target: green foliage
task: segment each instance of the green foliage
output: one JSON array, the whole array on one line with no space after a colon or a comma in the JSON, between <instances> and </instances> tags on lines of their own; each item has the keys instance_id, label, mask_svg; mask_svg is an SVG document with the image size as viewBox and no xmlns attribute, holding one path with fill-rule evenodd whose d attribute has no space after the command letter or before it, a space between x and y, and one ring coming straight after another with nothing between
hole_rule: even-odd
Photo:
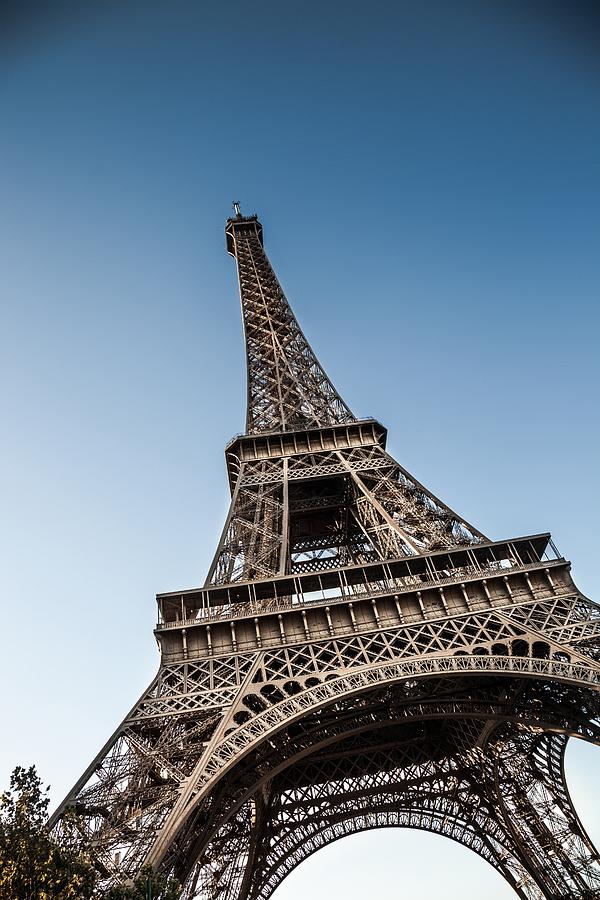
<instances>
[{"instance_id":1,"label":"green foliage","mask_svg":"<svg viewBox=\"0 0 600 900\"><path fill-rule=\"evenodd\" d=\"M73 820L67 816L59 840L47 832L46 825L49 800L34 767L27 769L18 766L12 773L9 790L0 795L0 900L87 900L94 897L96 875L90 862L81 852Z\"/></svg>"},{"instance_id":2,"label":"green foliage","mask_svg":"<svg viewBox=\"0 0 600 900\"><path fill-rule=\"evenodd\" d=\"M181 887L177 881L155 872L149 867L142 871L131 885L113 887L102 895L105 900L178 900L181 896Z\"/></svg>"},{"instance_id":3,"label":"green foliage","mask_svg":"<svg viewBox=\"0 0 600 900\"><path fill-rule=\"evenodd\" d=\"M28 769L17 767L12 773L9 790L0 795L0 900L101 900L180 900L181 886L173 879L146 868L130 884L104 889L98 885L98 875L82 847L76 814L67 812L61 820L60 831L56 834L49 833L47 829L49 799L34 766Z\"/></svg>"}]
</instances>

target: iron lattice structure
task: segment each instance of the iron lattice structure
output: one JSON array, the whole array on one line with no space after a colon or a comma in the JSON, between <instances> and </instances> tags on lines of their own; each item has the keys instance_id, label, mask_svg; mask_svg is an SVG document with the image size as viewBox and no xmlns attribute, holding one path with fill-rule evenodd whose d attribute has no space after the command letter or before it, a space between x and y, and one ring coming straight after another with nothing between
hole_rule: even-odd
<instances>
[{"instance_id":1,"label":"iron lattice structure","mask_svg":"<svg viewBox=\"0 0 600 900\"><path fill-rule=\"evenodd\" d=\"M562 766L569 736L600 743L600 608L581 595L548 534L492 542L421 485L386 452L386 430L375 420L354 417L319 364L293 314L264 251L262 228L256 216L244 217L237 210L226 226L227 247L237 262L248 362L248 430L225 448L233 500L205 587L158 595L160 664L157 676L55 813L51 824L59 830L66 807L77 809L84 837L107 883L128 880L147 862L175 874L185 886L185 897L213 900L266 900L294 866L328 842L367 828L398 826L430 830L466 845L491 863L522 898L600 898L599 859L572 806Z\"/></svg>"}]
</instances>

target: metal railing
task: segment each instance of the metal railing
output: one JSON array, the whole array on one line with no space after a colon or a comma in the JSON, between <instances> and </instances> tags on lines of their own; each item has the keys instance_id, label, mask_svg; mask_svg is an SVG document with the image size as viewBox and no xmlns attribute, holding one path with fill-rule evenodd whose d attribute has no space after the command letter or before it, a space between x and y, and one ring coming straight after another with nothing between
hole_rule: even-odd
<instances>
[{"instance_id":1,"label":"metal railing","mask_svg":"<svg viewBox=\"0 0 600 900\"><path fill-rule=\"evenodd\" d=\"M330 588L320 591L302 592L283 597L264 598L196 609L194 616L156 624L158 629L166 629L188 627L223 620L229 621L273 613L278 613L313 606L334 605L367 599L375 599L387 596L437 588L452 584L473 582L489 578L501 578L510 574L524 573L558 567L567 563L563 558L547 560L534 563L503 565L492 560L488 568L478 568L474 566L461 567L446 575L430 572L427 580L418 575L404 576L352 585L340 583L338 588ZM471 609L490 607L489 601L478 603L474 597L470 602ZM423 620L422 613L416 613L413 621ZM411 614L407 613L404 617L408 622Z\"/></svg>"}]
</instances>

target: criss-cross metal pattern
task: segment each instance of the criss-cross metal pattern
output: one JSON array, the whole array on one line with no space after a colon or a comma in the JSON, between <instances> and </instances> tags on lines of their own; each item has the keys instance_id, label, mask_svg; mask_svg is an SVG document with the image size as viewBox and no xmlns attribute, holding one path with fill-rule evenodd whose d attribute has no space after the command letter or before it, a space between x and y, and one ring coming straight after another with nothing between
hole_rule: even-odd
<instances>
[{"instance_id":1,"label":"criss-cross metal pattern","mask_svg":"<svg viewBox=\"0 0 600 900\"><path fill-rule=\"evenodd\" d=\"M237 211L226 227L227 245L237 262L248 359L248 430L225 448L232 504L204 587L158 595L161 662L157 676L50 820L57 830L68 806L78 811L82 837L106 883L124 883L147 862L180 878L186 900L266 900L295 866L332 840L373 827L410 827L440 833L476 851L526 900L600 900L599 859L574 810L564 778L564 751L569 736L600 744L600 608L582 596L548 533L492 542L421 485L386 452L386 431L377 421L354 417L323 371L295 319L264 252L261 224Z\"/></svg>"},{"instance_id":2,"label":"criss-cross metal pattern","mask_svg":"<svg viewBox=\"0 0 600 900\"><path fill-rule=\"evenodd\" d=\"M226 233L229 248L237 262L246 345L248 393L246 432L250 434L320 426L352 421L354 417L327 377L298 324L263 248L262 227L256 217L238 217L228 222Z\"/></svg>"}]
</instances>

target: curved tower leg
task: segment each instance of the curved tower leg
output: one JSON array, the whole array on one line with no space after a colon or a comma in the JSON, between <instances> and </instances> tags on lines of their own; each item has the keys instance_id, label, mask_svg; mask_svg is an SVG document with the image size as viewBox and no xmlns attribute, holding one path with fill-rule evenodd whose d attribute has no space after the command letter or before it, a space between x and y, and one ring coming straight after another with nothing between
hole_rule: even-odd
<instances>
[{"instance_id":1,"label":"curved tower leg","mask_svg":"<svg viewBox=\"0 0 600 900\"><path fill-rule=\"evenodd\" d=\"M582 826L573 807L564 776L563 760L567 739L564 735L548 734L539 735L513 725L503 725L491 738L486 748L490 790L496 816L512 836L516 855L535 879L545 897L554 900L569 900L574 897L583 900L595 900L600 897L600 863L598 853Z\"/></svg>"}]
</instances>

